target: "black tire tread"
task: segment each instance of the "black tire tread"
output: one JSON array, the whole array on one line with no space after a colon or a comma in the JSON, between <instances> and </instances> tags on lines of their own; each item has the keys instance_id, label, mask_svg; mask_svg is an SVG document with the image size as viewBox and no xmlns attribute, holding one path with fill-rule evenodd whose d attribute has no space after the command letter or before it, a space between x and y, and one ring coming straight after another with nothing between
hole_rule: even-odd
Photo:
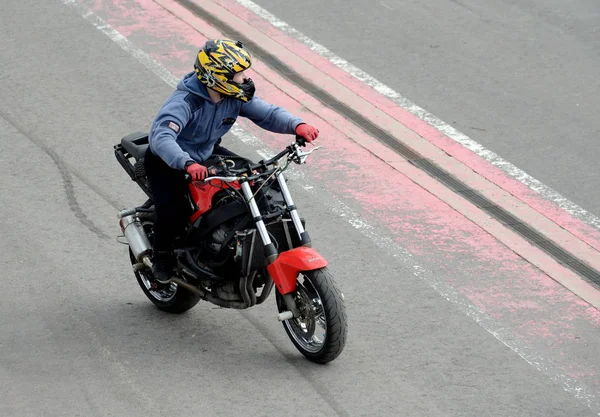
<instances>
[{"instance_id":1,"label":"black tire tread","mask_svg":"<svg viewBox=\"0 0 600 417\"><path fill-rule=\"evenodd\" d=\"M323 364L330 362L338 357L344 349L347 338L347 317L343 294L328 269L326 267L316 270L303 272L308 278L321 298L327 322L327 334L324 347L319 352L315 353L307 352L290 337L292 341L301 353L308 359L316 363ZM287 327L284 326L285 330L289 333Z\"/></svg>"},{"instance_id":2,"label":"black tire tread","mask_svg":"<svg viewBox=\"0 0 600 417\"><path fill-rule=\"evenodd\" d=\"M146 288L138 271L134 272L139 285L149 300L158 308L163 311L175 314L180 314L194 307L201 299L200 295L193 292L185 288L178 286L176 293L174 298L167 302L160 301L153 297L151 293ZM130 258L133 264L135 260L130 250Z\"/></svg>"}]
</instances>

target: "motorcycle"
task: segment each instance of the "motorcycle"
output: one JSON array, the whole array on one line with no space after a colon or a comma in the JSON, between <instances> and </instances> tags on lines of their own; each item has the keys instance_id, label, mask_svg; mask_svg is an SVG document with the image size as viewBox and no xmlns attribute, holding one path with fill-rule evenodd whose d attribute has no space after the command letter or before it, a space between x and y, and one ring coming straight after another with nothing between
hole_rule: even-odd
<instances>
[{"instance_id":1,"label":"motorcycle","mask_svg":"<svg viewBox=\"0 0 600 417\"><path fill-rule=\"evenodd\" d=\"M193 308L201 299L224 308L245 309L264 303L275 288L277 316L295 347L310 361L325 364L339 356L345 346L347 327L344 297L327 267L328 261L314 249L304 221L299 215L286 182L284 172L291 163L304 164L311 153L320 147L303 152L305 141L300 137L272 158L255 163L242 157L213 155L210 160L209 176L204 181L194 182L186 175L189 185L188 199L190 210L189 220L184 233L176 239L174 249L176 260L175 275L169 284L159 284L152 275L154 207L151 190L145 173L143 160L148 144L148 134L137 132L123 138L114 148L116 158L128 174L148 196L148 200L138 207L118 212L120 227L129 249L129 254L135 276L143 292L159 309L173 313L181 313Z\"/></svg>"}]
</instances>

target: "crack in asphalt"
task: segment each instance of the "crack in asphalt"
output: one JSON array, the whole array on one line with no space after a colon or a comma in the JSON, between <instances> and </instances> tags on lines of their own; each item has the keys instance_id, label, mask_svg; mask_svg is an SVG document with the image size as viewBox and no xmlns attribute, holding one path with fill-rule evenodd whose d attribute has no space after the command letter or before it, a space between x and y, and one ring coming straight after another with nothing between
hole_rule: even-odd
<instances>
[{"instance_id":1,"label":"crack in asphalt","mask_svg":"<svg viewBox=\"0 0 600 417\"><path fill-rule=\"evenodd\" d=\"M12 126L21 134L29 140L51 158L58 169L61 176L64 190L69 207L77 219L93 233L101 239L107 240L111 237L99 228L89 219L77 200L73 182L73 178L66 164L54 150L46 145L41 139L35 138L32 134L28 132L17 122L11 117L4 112L0 112L0 116Z\"/></svg>"}]
</instances>

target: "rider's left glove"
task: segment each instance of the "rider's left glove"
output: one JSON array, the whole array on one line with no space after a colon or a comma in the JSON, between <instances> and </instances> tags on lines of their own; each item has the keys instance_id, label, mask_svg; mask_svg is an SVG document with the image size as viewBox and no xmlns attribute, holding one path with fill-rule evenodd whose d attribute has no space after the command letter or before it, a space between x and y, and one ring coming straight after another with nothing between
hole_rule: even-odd
<instances>
[{"instance_id":1,"label":"rider's left glove","mask_svg":"<svg viewBox=\"0 0 600 417\"><path fill-rule=\"evenodd\" d=\"M296 127L296 134L301 137L302 137L307 140L306 141L310 143L311 142L317 138L319 133L318 129L310 125L303 123Z\"/></svg>"},{"instance_id":2,"label":"rider's left glove","mask_svg":"<svg viewBox=\"0 0 600 417\"><path fill-rule=\"evenodd\" d=\"M193 161L189 161L185 167L186 172L190 175L193 181L203 181L208 175L208 169L204 166Z\"/></svg>"}]
</instances>

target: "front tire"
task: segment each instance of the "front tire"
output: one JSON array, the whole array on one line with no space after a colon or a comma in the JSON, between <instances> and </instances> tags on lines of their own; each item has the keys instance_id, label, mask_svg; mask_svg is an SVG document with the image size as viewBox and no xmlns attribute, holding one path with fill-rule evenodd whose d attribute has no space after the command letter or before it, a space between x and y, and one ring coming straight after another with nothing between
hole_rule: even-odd
<instances>
[{"instance_id":1,"label":"front tire","mask_svg":"<svg viewBox=\"0 0 600 417\"><path fill-rule=\"evenodd\" d=\"M284 329L297 349L308 359L316 363L323 364L330 362L339 356L344 348L347 336L347 320L344 297L327 267L312 271L300 272L297 278L297 287L293 295L300 312L300 316L283 322ZM281 294L277 292L276 296L279 313L288 310Z\"/></svg>"}]
</instances>

